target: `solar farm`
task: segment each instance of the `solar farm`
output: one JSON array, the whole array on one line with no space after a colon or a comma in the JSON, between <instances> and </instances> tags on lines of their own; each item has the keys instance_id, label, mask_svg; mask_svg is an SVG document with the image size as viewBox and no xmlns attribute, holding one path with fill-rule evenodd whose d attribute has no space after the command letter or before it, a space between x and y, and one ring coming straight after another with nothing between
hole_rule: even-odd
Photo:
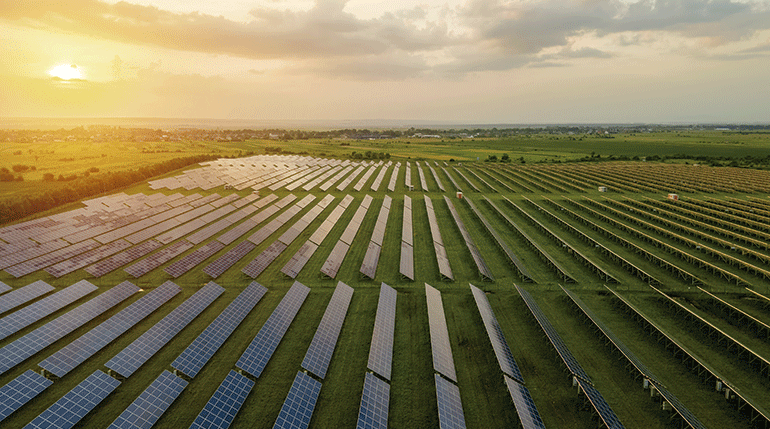
<instances>
[{"instance_id":1,"label":"solar farm","mask_svg":"<svg viewBox=\"0 0 770 429\"><path fill-rule=\"evenodd\" d=\"M435 428L667 428L770 428L770 172L738 168L639 162L510 164L401 160L355 161L292 155L260 155L206 162L121 192L80 202L77 207L0 228L0 427L17 428L263 428Z\"/></svg>"}]
</instances>

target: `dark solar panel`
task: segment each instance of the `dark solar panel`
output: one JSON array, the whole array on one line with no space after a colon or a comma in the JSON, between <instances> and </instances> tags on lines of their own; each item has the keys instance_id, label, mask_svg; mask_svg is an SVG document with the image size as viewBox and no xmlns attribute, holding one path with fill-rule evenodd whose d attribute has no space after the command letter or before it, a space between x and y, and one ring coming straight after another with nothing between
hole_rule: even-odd
<instances>
[{"instance_id":1,"label":"dark solar panel","mask_svg":"<svg viewBox=\"0 0 770 429\"><path fill-rule=\"evenodd\" d=\"M258 225L258 222L252 219L247 219L233 228L224 233L217 237L217 241L219 241L226 245L230 244L245 234Z\"/></svg>"},{"instance_id":2,"label":"dark solar panel","mask_svg":"<svg viewBox=\"0 0 770 429\"><path fill-rule=\"evenodd\" d=\"M105 366L126 378L130 376L179 332L220 295L224 292L224 288L210 282L189 298L115 356Z\"/></svg>"},{"instance_id":3,"label":"dark solar panel","mask_svg":"<svg viewBox=\"0 0 770 429\"><path fill-rule=\"evenodd\" d=\"M14 333L59 310L85 296L97 290L96 286L84 280L82 280L54 294L42 299L0 319L0 339L6 338Z\"/></svg>"},{"instance_id":4,"label":"dark solar panel","mask_svg":"<svg viewBox=\"0 0 770 429\"><path fill-rule=\"evenodd\" d=\"M225 429L229 427L255 383L247 377L231 370L199 414L189 429Z\"/></svg>"},{"instance_id":5,"label":"dark solar panel","mask_svg":"<svg viewBox=\"0 0 770 429\"><path fill-rule=\"evenodd\" d=\"M193 244L185 240L182 240L171 245L124 269L124 271L136 278L140 277L188 250L194 246Z\"/></svg>"},{"instance_id":6,"label":"dark solar panel","mask_svg":"<svg viewBox=\"0 0 770 429\"><path fill-rule=\"evenodd\" d=\"M253 281L249 286L234 299L231 303L174 361L171 366L190 377L195 377L213 355L229 337L264 295L268 291L265 287Z\"/></svg>"},{"instance_id":7,"label":"dark solar panel","mask_svg":"<svg viewBox=\"0 0 770 429\"><path fill-rule=\"evenodd\" d=\"M257 278L287 247L287 245L279 241L275 241L246 266L242 270L243 273L252 278Z\"/></svg>"},{"instance_id":8,"label":"dark solar panel","mask_svg":"<svg viewBox=\"0 0 770 429\"><path fill-rule=\"evenodd\" d=\"M136 246L91 265L85 268L85 271L97 278L115 270L120 267L144 256L162 247L162 244L154 240L149 240Z\"/></svg>"},{"instance_id":9,"label":"dark solar panel","mask_svg":"<svg viewBox=\"0 0 770 429\"><path fill-rule=\"evenodd\" d=\"M52 344L129 297L139 291L138 287L128 282L123 282L63 315L51 321L0 349L0 374L4 373L18 364Z\"/></svg>"},{"instance_id":10,"label":"dark solar panel","mask_svg":"<svg viewBox=\"0 0 770 429\"><path fill-rule=\"evenodd\" d=\"M367 366L371 370L390 381L392 364L397 293L395 289L384 283L381 285L375 322L374 325Z\"/></svg>"},{"instance_id":11,"label":"dark solar panel","mask_svg":"<svg viewBox=\"0 0 770 429\"><path fill-rule=\"evenodd\" d=\"M448 331L440 292L436 289L426 283L425 286L430 330L432 357L433 355L433 365L435 370L453 381L457 380Z\"/></svg>"},{"instance_id":12,"label":"dark solar panel","mask_svg":"<svg viewBox=\"0 0 770 429\"><path fill-rule=\"evenodd\" d=\"M527 388L510 378L504 375L504 378L521 423L523 429L545 429L545 426Z\"/></svg>"},{"instance_id":13,"label":"dark solar panel","mask_svg":"<svg viewBox=\"0 0 770 429\"><path fill-rule=\"evenodd\" d=\"M296 278L296 277L319 246L308 240L287 263L280 271L291 278Z\"/></svg>"},{"instance_id":14,"label":"dark solar panel","mask_svg":"<svg viewBox=\"0 0 770 429\"><path fill-rule=\"evenodd\" d=\"M470 287L492 345L499 364L503 372L509 376L523 383L523 378L516 362L513 356L500 326L493 312L485 293L480 289L471 284Z\"/></svg>"},{"instance_id":15,"label":"dark solar panel","mask_svg":"<svg viewBox=\"0 0 770 429\"><path fill-rule=\"evenodd\" d=\"M376 270L378 263L381 250L381 247L373 241L371 241L368 247L360 268L360 272L371 279L374 279L376 274Z\"/></svg>"},{"instance_id":16,"label":"dark solar panel","mask_svg":"<svg viewBox=\"0 0 770 429\"><path fill-rule=\"evenodd\" d=\"M414 280L414 270L413 247L409 244L402 241L401 246L400 262L400 266L399 271L401 275L411 280Z\"/></svg>"},{"instance_id":17,"label":"dark solar panel","mask_svg":"<svg viewBox=\"0 0 770 429\"><path fill-rule=\"evenodd\" d=\"M607 403L599 391L597 390L588 382L579 378L576 378L578 384L580 388L586 395L589 401L603 423L608 429L620 429L624 427L617 417L615 413Z\"/></svg>"},{"instance_id":18,"label":"dark solar panel","mask_svg":"<svg viewBox=\"0 0 770 429\"><path fill-rule=\"evenodd\" d=\"M103 348L150 314L182 290L177 285L169 281L153 290L96 327L70 343L40 363L39 366L57 376L62 377Z\"/></svg>"},{"instance_id":19,"label":"dark solar panel","mask_svg":"<svg viewBox=\"0 0 770 429\"><path fill-rule=\"evenodd\" d=\"M282 338L311 289L296 281L281 301L255 337L240 357L236 365L253 376L259 377Z\"/></svg>"},{"instance_id":20,"label":"dark solar panel","mask_svg":"<svg viewBox=\"0 0 770 429\"><path fill-rule=\"evenodd\" d=\"M31 400L54 382L31 370L30 369L0 388L0 423L15 411Z\"/></svg>"},{"instance_id":21,"label":"dark solar panel","mask_svg":"<svg viewBox=\"0 0 770 429\"><path fill-rule=\"evenodd\" d=\"M213 241L200 247L193 252L165 268L164 271L173 277L176 278L184 274L225 247L225 245L218 241Z\"/></svg>"},{"instance_id":22,"label":"dark solar panel","mask_svg":"<svg viewBox=\"0 0 770 429\"><path fill-rule=\"evenodd\" d=\"M59 429L68 429L74 426L120 385L119 381L100 370L97 370L39 415L24 428L33 429L37 428L42 429L54 428Z\"/></svg>"},{"instance_id":23,"label":"dark solar panel","mask_svg":"<svg viewBox=\"0 0 770 429\"><path fill-rule=\"evenodd\" d=\"M389 405L389 392L390 386L385 382L370 373L366 373L356 429L387 429Z\"/></svg>"},{"instance_id":24,"label":"dark solar panel","mask_svg":"<svg viewBox=\"0 0 770 429\"><path fill-rule=\"evenodd\" d=\"M245 240L237 245L213 262L204 268L203 272L214 278L218 277L230 268L247 254L253 250L256 246L255 244L247 240ZM219 243L218 241L214 241L211 243Z\"/></svg>"},{"instance_id":25,"label":"dark solar panel","mask_svg":"<svg viewBox=\"0 0 770 429\"><path fill-rule=\"evenodd\" d=\"M463 237L467 247L473 259L482 278L486 280L495 280L489 268L483 258L471 235L467 230L455 207L448 198L444 196L445 201L455 222Z\"/></svg>"},{"instance_id":26,"label":"dark solar panel","mask_svg":"<svg viewBox=\"0 0 770 429\"><path fill-rule=\"evenodd\" d=\"M132 244L123 239L119 239L99 247L95 249L68 259L55 265L48 267L45 271L57 278L89 265L131 247Z\"/></svg>"},{"instance_id":27,"label":"dark solar panel","mask_svg":"<svg viewBox=\"0 0 770 429\"><path fill-rule=\"evenodd\" d=\"M353 294L353 288L339 281L306 354L301 366L308 370L320 378L324 378L335 348L338 337L347 313L348 307Z\"/></svg>"},{"instance_id":28,"label":"dark solar panel","mask_svg":"<svg viewBox=\"0 0 770 429\"><path fill-rule=\"evenodd\" d=\"M312 415L321 387L321 382L317 381L308 375L302 372L298 372L286 399L280 411L277 419L273 427L275 429L297 429L308 428Z\"/></svg>"},{"instance_id":29,"label":"dark solar panel","mask_svg":"<svg viewBox=\"0 0 770 429\"><path fill-rule=\"evenodd\" d=\"M439 429L462 429L466 427L465 424L459 388L438 374L434 374L436 386L439 422Z\"/></svg>"},{"instance_id":30,"label":"dark solar panel","mask_svg":"<svg viewBox=\"0 0 770 429\"><path fill-rule=\"evenodd\" d=\"M28 285L8 293L0 297L0 314L4 313L51 291L56 289L40 279Z\"/></svg>"},{"instance_id":31,"label":"dark solar panel","mask_svg":"<svg viewBox=\"0 0 770 429\"><path fill-rule=\"evenodd\" d=\"M335 278L338 272L350 246L344 242L340 240L335 246L321 268L320 272L330 278Z\"/></svg>"},{"instance_id":32,"label":"dark solar panel","mask_svg":"<svg viewBox=\"0 0 770 429\"><path fill-rule=\"evenodd\" d=\"M124 429L133 428L150 429L163 414L184 389L189 382L172 374L170 371L164 370L162 374L155 379L151 385L147 387L133 403L129 405L109 427L111 429Z\"/></svg>"}]
</instances>

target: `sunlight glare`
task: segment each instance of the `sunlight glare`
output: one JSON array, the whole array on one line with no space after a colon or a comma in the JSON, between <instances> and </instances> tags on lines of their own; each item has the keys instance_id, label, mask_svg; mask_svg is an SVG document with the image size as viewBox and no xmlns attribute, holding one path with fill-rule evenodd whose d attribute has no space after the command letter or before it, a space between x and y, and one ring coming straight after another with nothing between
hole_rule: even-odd
<instances>
[{"instance_id":1,"label":"sunlight glare","mask_svg":"<svg viewBox=\"0 0 770 429\"><path fill-rule=\"evenodd\" d=\"M73 64L64 64L53 67L48 73L52 76L64 80L77 79L81 79L81 72L77 65Z\"/></svg>"}]
</instances>

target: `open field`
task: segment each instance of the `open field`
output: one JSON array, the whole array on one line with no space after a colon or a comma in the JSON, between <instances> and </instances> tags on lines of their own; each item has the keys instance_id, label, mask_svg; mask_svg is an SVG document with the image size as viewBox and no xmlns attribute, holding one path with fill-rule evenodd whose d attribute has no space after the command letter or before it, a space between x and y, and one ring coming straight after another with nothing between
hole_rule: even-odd
<instances>
[{"instance_id":1,"label":"open field","mask_svg":"<svg viewBox=\"0 0 770 429\"><path fill-rule=\"evenodd\" d=\"M537 135L497 141L492 149L489 141L403 141L303 142L302 149L312 155L342 156L353 151L390 152L392 163L401 162L394 191L387 190L392 165L377 192L370 189L380 168L369 177L361 191L352 190L363 171L341 192L336 183L328 189L260 189L260 197L317 197L214 280L226 291L80 422L85 427L107 427L253 280L241 271L328 194L336 197L255 280L269 290L154 426L188 428L294 282L280 271L347 194L355 197L296 278L311 290L231 427L270 427L275 421L338 280L355 289L311 422L310 427L353 427L357 419L381 281L398 290L388 424L392 427L429 428L439 426L424 283L441 291L465 420L468 428L517 427L518 419L468 283L484 289L546 428L595 428L595 417L514 285L528 290L625 428L676 428L676 423L643 386L639 374L581 315L560 285L575 293L601 320L707 428L751 428L767 420L750 413L770 410L768 368L761 361L770 359L768 333L761 324L770 322L770 280L770 175L767 171L647 162L532 163L544 159L577 159L590 155L643 156L684 154L732 157L766 157L766 137L712 132L670 138L653 134L606 138ZM120 268L96 278L81 268L57 278L42 268L16 278L5 267L0 280L16 289L40 279L59 289L84 279L99 287L99 294L126 279L148 291L171 279L183 291L1 422L4 428L24 426L105 363L212 279L202 270L285 212L285 206L176 279L163 270L218 237L219 233L136 279ZM0 375L2 387L29 369L41 372L38 363L144 295L140 292ZM320 270L366 194L374 198L334 279L320 277ZM386 194L393 198L375 280L363 279L359 271ZM414 281L403 278L399 272L405 194L411 197L414 228ZM144 183L125 190L126 194L250 196L252 188L170 189ZM431 198L454 280L441 279L423 196ZM443 197L448 196L495 279L484 282ZM528 284L489 234L468 200L515 254L534 282ZM88 300L88 296L0 341L1 348ZM412 191L406 187L405 160L429 159L445 189L444 193L426 163L420 162L428 190L421 190L419 171L411 161ZM443 164L451 158L464 161L507 153L516 161L510 165L483 163ZM655 333L628 313L628 307L613 291L638 309L660 329ZM247 142L238 149L259 151L260 145L296 149L296 142ZM725 400L726 391L715 391L716 379L736 389L742 397ZM660 340L661 333L677 341L686 353ZM700 366L681 362L688 352L701 360ZM203 227L198 227L163 245L188 239ZM463 189L464 199L457 199L452 180ZM667 193L678 193L679 201L665 199ZM735 307L732 311L705 291ZM222 165L239 166L239 160L226 160ZM705 366L717 374L690 369ZM222 231L244 223L245 217ZM762 323L747 322L748 315Z\"/></svg>"}]
</instances>

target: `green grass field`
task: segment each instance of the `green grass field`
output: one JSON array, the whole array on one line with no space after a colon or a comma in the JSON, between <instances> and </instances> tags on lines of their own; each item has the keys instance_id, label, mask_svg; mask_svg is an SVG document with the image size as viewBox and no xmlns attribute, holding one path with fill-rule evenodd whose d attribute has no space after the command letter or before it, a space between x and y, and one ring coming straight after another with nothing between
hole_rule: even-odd
<instances>
[{"instance_id":1,"label":"green grass field","mask_svg":"<svg viewBox=\"0 0 770 429\"><path fill-rule=\"evenodd\" d=\"M696 263L660 249L570 203L567 199L601 201L603 197L664 200L666 191L635 193L618 189L604 195L582 175L584 192L561 192L531 166L515 164L500 172L464 164L460 171L484 193L474 192L451 167L447 170L529 270L536 283L523 283L466 203L457 199L443 170L436 169L447 191L442 194L429 170L425 170L429 192L420 191L418 172L412 165L413 192L405 188L402 165L394 193L385 191L390 173L378 192L330 189L336 200L255 280L270 290L163 416L155 428L188 427L294 282L279 271L348 192L356 198L296 279L312 290L231 427L272 427L339 279L355 289L310 427L353 427L357 418L381 281L398 290L388 425L394 428L430 428L439 426L424 286L425 282L441 290L467 428L518 428L518 419L468 284L484 289L547 428L591 428L597 425L565 368L513 284L529 291L626 428L662 428L675 426L635 373L580 316L558 284L575 292L606 324L708 428L750 428L750 419L687 367L666 347L629 318L598 277L568 251L539 230L502 198L508 198L620 282L609 286L633 303L670 335L706 361L761 408L770 409L767 380L692 322L673 312L646 283L527 204L525 196L662 282L661 288L761 356L770 359L770 343L710 308L708 298L699 289L650 260L603 236L548 204L544 196L705 281L703 287L766 323L770 323L770 305ZM342 156L353 151L389 152L393 159L468 160L507 153L515 160L523 156L528 164L543 159L577 159L591 154L641 156L684 154L719 156L763 156L770 147L765 136L711 133L676 136L657 134L572 140L567 136L538 135L498 141L363 141L340 147L338 142L303 142L302 150L312 155ZM81 422L82 427L107 427L189 344L252 280L240 271L326 194L315 189L316 200L216 280L227 291ZM133 341L211 279L201 269L236 246L238 240L175 281L184 291L1 423L3 427L16 428L26 424ZM18 279L2 271L0 280L16 288L41 279L60 289L84 278L103 290L127 279L148 290L172 278L159 268L136 280L120 269L96 279L81 269L57 279L41 270ZM375 197L335 280L320 278L319 271L365 194ZM770 296L770 281L613 214L601 213L665 242L680 251L741 276L756 292ZM385 194L394 197L375 281L360 279L359 270ZM398 272L404 195L413 197L415 281L403 280ZM28 369L39 370L37 363L140 297L136 295L1 376L1 387ZM422 195L431 197L454 276L452 283L440 279ZM483 283L442 196L449 195L496 280ZM577 280L564 285L530 245L480 196L485 195ZM767 199L767 192L680 192L684 202ZM0 348L83 302L86 298L0 342ZM278 146L279 142L249 142L231 150L259 151L260 145ZM747 264L768 268L748 255L722 249ZM526 192L522 178L544 185L549 191ZM551 177L568 180L572 165L563 165ZM580 164L597 174L608 174L604 164ZM125 193L155 193L145 184L138 184ZM219 188L213 190L221 195L250 193ZM467 171L475 172L499 192L494 192ZM704 167L720 174L745 170ZM490 175L518 191L513 194L492 179ZM279 143L296 152L297 142ZM301 188L293 193L300 199L307 194ZM281 188L274 193L281 198L289 193ZM637 177L648 184L658 177ZM756 172L757 181L766 180L762 172ZM768 250L752 249L768 256Z\"/></svg>"}]
</instances>

